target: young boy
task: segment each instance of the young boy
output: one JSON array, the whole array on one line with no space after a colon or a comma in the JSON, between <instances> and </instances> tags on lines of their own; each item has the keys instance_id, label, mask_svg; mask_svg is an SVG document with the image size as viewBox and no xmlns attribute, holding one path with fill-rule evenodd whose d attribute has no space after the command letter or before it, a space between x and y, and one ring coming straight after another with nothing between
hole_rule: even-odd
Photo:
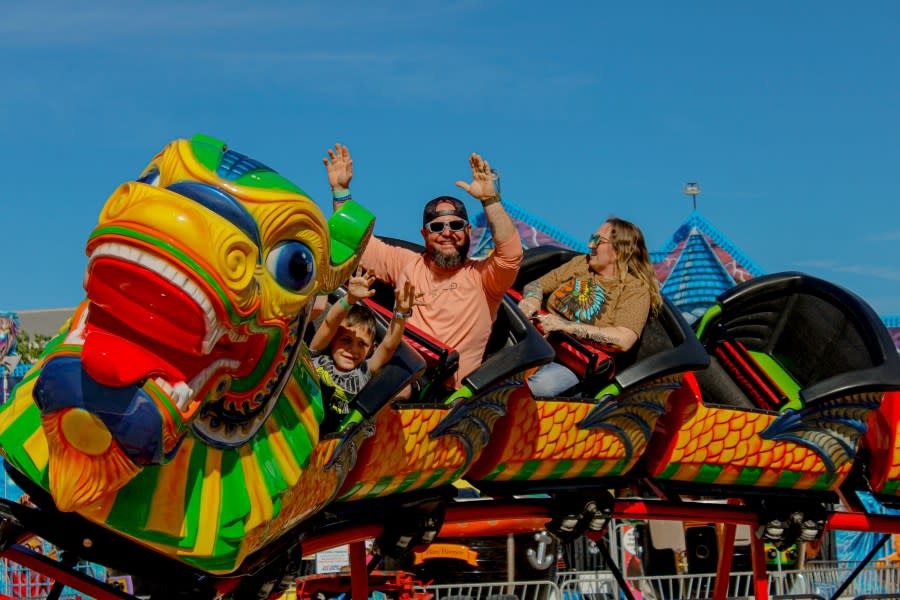
<instances>
[{"instance_id":1,"label":"young boy","mask_svg":"<svg viewBox=\"0 0 900 600\"><path fill-rule=\"evenodd\" d=\"M319 430L325 432L335 431L349 411L349 403L375 373L379 371L391 358L401 342L406 320L410 317L415 295L415 287L407 281L403 289L395 292L395 312L383 340L374 350L376 327L375 317L369 308L358 302L375 294L371 287L376 278L373 271L359 271L348 282L346 295L331 306L309 345L313 363L319 374L326 414Z\"/></svg>"}]
</instances>

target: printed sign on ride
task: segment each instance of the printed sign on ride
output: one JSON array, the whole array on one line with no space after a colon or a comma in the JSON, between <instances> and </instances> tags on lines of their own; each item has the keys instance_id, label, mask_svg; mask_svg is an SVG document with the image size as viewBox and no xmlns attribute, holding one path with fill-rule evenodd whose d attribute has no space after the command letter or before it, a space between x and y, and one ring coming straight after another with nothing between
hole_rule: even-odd
<instances>
[{"instance_id":1,"label":"printed sign on ride","mask_svg":"<svg viewBox=\"0 0 900 600\"><path fill-rule=\"evenodd\" d=\"M430 545L427 549L421 552L415 552L414 564L419 565L430 559L453 559L460 560L474 567L477 567L478 553L466 546L458 544L442 543L435 543Z\"/></svg>"},{"instance_id":2,"label":"printed sign on ride","mask_svg":"<svg viewBox=\"0 0 900 600\"><path fill-rule=\"evenodd\" d=\"M346 544L331 549L325 550L316 554L316 573L338 573L344 568L349 566L349 548Z\"/></svg>"}]
</instances>

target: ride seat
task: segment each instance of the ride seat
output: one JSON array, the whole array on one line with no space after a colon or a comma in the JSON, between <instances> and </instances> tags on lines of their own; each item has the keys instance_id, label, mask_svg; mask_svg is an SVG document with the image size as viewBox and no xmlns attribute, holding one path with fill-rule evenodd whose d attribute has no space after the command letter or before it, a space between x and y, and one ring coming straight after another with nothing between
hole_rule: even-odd
<instances>
[{"instance_id":1,"label":"ride seat","mask_svg":"<svg viewBox=\"0 0 900 600\"><path fill-rule=\"evenodd\" d=\"M777 382L776 377L786 381L793 381L791 375L771 356L767 362L767 367L763 368L740 341L735 339L723 327L717 327L714 336L716 340L712 345L710 352L716 363L733 381L740 393L736 394L733 388L728 391L728 395L734 397L722 399L727 404L738 404L770 411L780 411L791 402L792 396L785 392Z\"/></svg>"},{"instance_id":2,"label":"ride seat","mask_svg":"<svg viewBox=\"0 0 900 600\"><path fill-rule=\"evenodd\" d=\"M801 409L814 403L893 389L898 383L898 356L892 340L875 312L858 296L829 282L800 273L788 272L759 277L735 287L719 296L717 303L697 324L697 334L712 357L713 364L706 374L697 374L705 403L751 406L760 410L779 411L787 408Z\"/></svg>"}]
</instances>

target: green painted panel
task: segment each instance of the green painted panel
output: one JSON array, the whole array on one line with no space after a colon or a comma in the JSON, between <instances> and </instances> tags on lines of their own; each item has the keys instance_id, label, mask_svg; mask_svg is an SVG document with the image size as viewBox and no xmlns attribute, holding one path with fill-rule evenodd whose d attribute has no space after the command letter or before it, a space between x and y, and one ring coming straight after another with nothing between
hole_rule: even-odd
<instances>
[{"instance_id":1,"label":"green painted panel","mask_svg":"<svg viewBox=\"0 0 900 600\"><path fill-rule=\"evenodd\" d=\"M150 502L158 486L158 479L160 467L146 467L119 490L115 497L115 501L106 521L112 527L134 535L142 539L152 539L157 542L161 537L154 532L146 532L144 529L150 514L151 503Z\"/></svg>"},{"instance_id":2,"label":"green painted panel","mask_svg":"<svg viewBox=\"0 0 900 600\"><path fill-rule=\"evenodd\" d=\"M573 462L572 460L561 460L557 462L557 463L547 476L547 479L558 479L568 474L570 469L572 468Z\"/></svg>"},{"instance_id":3,"label":"green painted panel","mask_svg":"<svg viewBox=\"0 0 900 600\"><path fill-rule=\"evenodd\" d=\"M735 484L740 485L752 485L756 483L762 475L762 469L757 467L743 467L738 477L735 481Z\"/></svg>"},{"instance_id":4,"label":"green painted panel","mask_svg":"<svg viewBox=\"0 0 900 600\"><path fill-rule=\"evenodd\" d=\"M723 467L719 465L703 464L700 468L698 473L694 481L701 483L714 483L722 473Z\"/></svg>"},{"instance_id":5,"label":"green painted panel","mask_svg":"<svg viewBox=\"0 0 900 600\"><path fill-rule=\"evenodd\" d=\"M775 483L774 487L785 488L793 488L799 479L804 476L804 473L785 469L781 473Z\"/></svg>"},{"instance_id":6,"label":"green painted panel","mask_svg":"<svg viewBox=\"0 0 900 600\"><path fill-rule=\"evenodd\" d=\"M542 461L538 460L528 460L520 468L514 479L517 480L529 480L536 470L542 465Z\"/></svg>"},{"instance_id":7,"label":"green painted panel","mask_svg":"<svg viewBox=\"0 0 900 600\"><path fill-rule=\"evenodd\" d=\"M776 359L765 353L754 351L749 351L750 355L771 378L789 398L789 402L781 409L782 411L789 408L797 410L803 407L799 394L801 386L786 370Z\"/></svg>"},{"instance_id":8,"label":"green painted panel","mask_svg":"<svg viewBox=\"0 0 900 600\"><path fill-rule=\"evenodd\" d=\"M251 510L251 503L248 491L248 484L240 460L238 451L231 449L223 452L221 473L222 481L221 504L219 520L221 535L230 540L240 540L245 533L244 525Z\"/></svg>"}]
</instances>

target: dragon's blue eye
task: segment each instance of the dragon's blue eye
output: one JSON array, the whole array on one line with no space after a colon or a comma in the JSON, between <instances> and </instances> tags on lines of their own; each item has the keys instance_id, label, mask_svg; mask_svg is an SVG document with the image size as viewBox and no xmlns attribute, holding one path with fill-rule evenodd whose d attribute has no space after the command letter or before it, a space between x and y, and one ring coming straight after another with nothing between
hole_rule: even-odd
<instances>
[{"instance_id":1,"label":"dragon's blue eye","mask_svg":"<svg viewBox=\"0 0 900 600\"><path fill-rule=\"evenodd\" d=\"M266 266L269 272L282 287L293 292L300 292L310 284L315 279L315 265L313 253L307 245L297 241L290 240L278 243L269 253L266 259Z\"/></svg>"}]
</instances>

